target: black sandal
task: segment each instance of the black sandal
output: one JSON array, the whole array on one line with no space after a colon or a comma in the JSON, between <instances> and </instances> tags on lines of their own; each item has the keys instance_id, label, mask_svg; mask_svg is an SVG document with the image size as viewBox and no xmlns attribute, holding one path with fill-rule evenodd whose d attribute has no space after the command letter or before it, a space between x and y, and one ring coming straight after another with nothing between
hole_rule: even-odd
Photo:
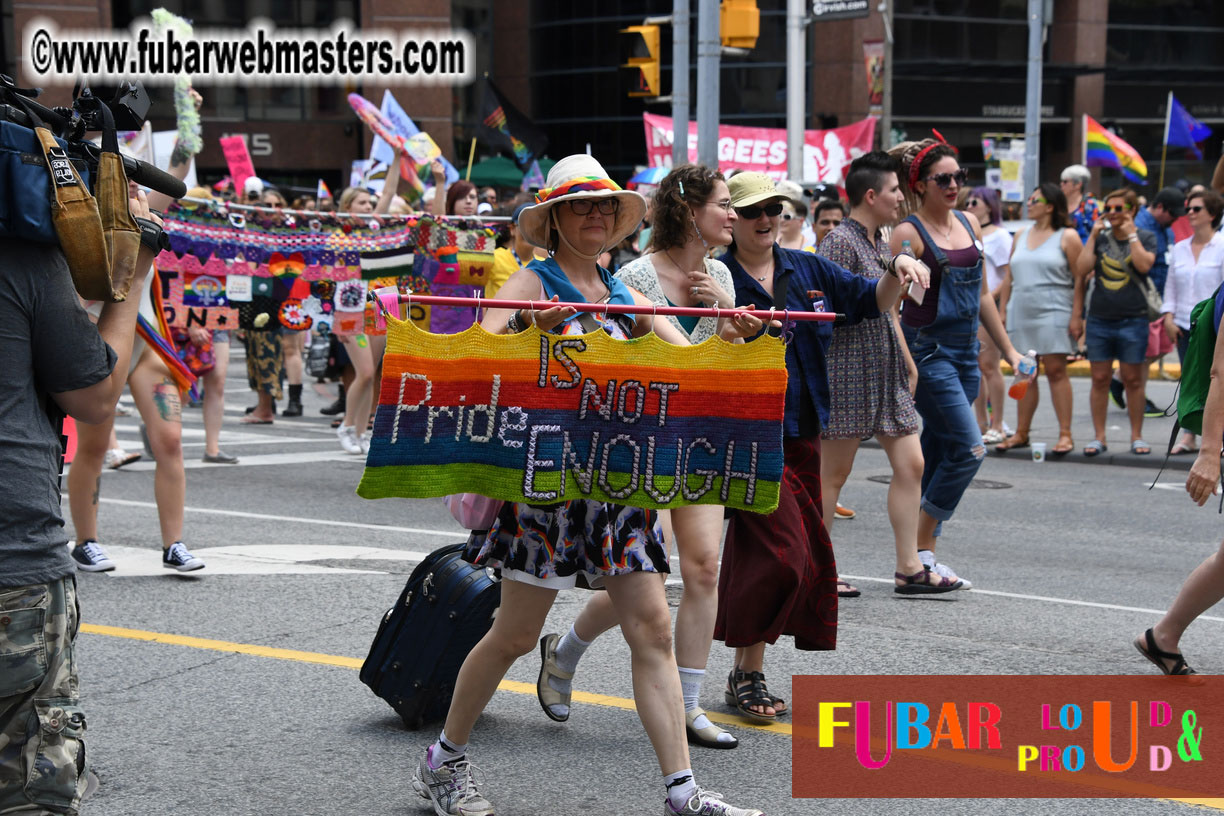
<instances>
[{"instance_id":1,"label":"black sandal","mask_svg":"<svg viewBox=\"0 0 1224 816\"><path fill-rule=\"evenodd\" d=\"M734 682L734 676L737 669L733 669L729 675L726 688L724 692L724 699L727 705L733 707L737 707L737 698L735 693L732 689L735 687ZM766 692L771 701L770 705L775 709L775 716L780 717L785 715L789 712L789 708L783 698L769 694L767 687ZM762 676L761 681L764 686L764 677Z\"/></svg>"},{"instance_id":2,"label":"black sandal","mask_svg":"<svg viewBox=\"0 0 1224 816\"><path fill-rule=\"evenodd\" d=\"M751 707L773 707L773 700L766 687L763 672L746 672L734 667L728 679L729 686L724 696L727 704L735 708L741 716L752 722L760 724L769 724L776 721L777 714L765 714L753 711Z\"/></svg>"},{"instance_id":3,"label":"black sandal","mask_svg":"<svg viewBox=\"0 0 1224 816\"><path fill-rule=\"evenodd\" d=\"M1147 659L1159 668L1166 675L1194 675L1198 673L1189 666L1181 653L1164 651L1157 646L1153 636L1153 631L1149 628L1144 634L1142 643L1138 638L1134 642L1136 649ZM1171 667L1164 661L1174 661Z\"/></svg>"}]
</instances>

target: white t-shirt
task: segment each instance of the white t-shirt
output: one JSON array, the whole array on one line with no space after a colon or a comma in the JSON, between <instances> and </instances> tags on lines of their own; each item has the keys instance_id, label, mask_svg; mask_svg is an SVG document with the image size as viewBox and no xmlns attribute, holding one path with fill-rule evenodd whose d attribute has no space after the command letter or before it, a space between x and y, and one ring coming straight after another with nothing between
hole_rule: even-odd
<instances>
[{"instance_id":1,"label":"white t-shirt","mask_svg":"<svg viewBox=\"0 0 1224 816\"><path fill-rule=\"evenodd\" d=\"M984 263L989 291L994 292L1002 283L1003 277L999 267L1009 264L1013 240L1013 235L1002 226L998 229L983 237L983 249Z\"/></svg>"}]
</instances>

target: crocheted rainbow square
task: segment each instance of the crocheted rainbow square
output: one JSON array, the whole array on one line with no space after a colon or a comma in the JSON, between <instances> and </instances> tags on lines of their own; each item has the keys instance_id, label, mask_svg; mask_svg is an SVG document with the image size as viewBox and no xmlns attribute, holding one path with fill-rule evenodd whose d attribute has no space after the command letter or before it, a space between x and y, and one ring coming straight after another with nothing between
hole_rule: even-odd
<instances>
[{"instance_id":1,"label":"crocheted rainbow square","mask_svg":"<svg viewBox=\"0 0 1224 816\"><path fill-rule=\"evenodd\" d=\"M783 342L767 336L743 345L715 338L693 347L674 347L653 334L630 340L615 340L602 331L581 335L551 335L532 328L515 335L491 335L476 325L454 335L437 335L393 318L388 320L388 340L371 448L357 493L366 498L425 498L468 492L511 501L547 504L585 498L653 509L712 503L766 514L777 507L783 466L782 424L787 377Z\"/></svg>"}]
</instances>

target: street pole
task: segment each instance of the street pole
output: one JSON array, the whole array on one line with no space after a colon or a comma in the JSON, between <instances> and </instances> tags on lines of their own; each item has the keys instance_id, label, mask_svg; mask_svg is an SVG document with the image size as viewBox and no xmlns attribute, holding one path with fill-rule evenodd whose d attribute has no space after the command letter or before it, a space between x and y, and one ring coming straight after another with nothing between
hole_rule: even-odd
<instances>
[{"instance_id":1,"label":"street pole","mask_svg":"<svg viewBox=\"0 0 1224 816\"><path fill-rule=\"evenodd\" d=\"M893 0L883 0L878 8L882 12L885 35L885 47L883 77L882 110L880 125L881 129L880 140L881 149L887 150L891 147L892 119L894 44L893 17Z\"/></svg>"},{"instance_id":2,"label":"street pole","mask_svg":"<svg viewBox=\"0 0 1224 816\"><path fill-rule=\"evenodd\" d=\"M690 80L689 48L690 26L689 0L674 0L672 21L673 33L673 62L672 103L673 137L672 164L675 167L688 162L689 84Z\"/></svg>"},{"instance_id":3,"label":"street pole","mask_svg":"<svg viewBox=\"0 0 1224 816\"><path fill-rule=\"evenodd\" d=\"M806 8L805 0L787 0L787 66L786 70L787 82L787 175L789 179L803 180L803 155L805 112L805 78L804 73L805 55L804 28Z\"/></svg>"},{"instance_id":4,"label":"street pole","mask_svg":"<svg viewBox=\"0 0 1224 816\"><path fill-rule=\"evenodd\" d=\"M1024 191L1025 196L1036 188L1039 180L1040 131L1042 79L1042 51L1044 27L1044 0L1027 0L1029 29L1026 92L1025 138Z\"/></svg>"},{"instance_id":5,"label":"street pole","mask_svg":"<svg viewBox=\"0 0 1224 816\"><path fill-rule=\"evenodd\" d=\"M721 45L720 36L720 0L698 0L698 37L697 41L698 63L697 112L698 136L698 162L712 168L718 168L719 95L720 91L719 72Z\"/></svg>"}]
</instances>

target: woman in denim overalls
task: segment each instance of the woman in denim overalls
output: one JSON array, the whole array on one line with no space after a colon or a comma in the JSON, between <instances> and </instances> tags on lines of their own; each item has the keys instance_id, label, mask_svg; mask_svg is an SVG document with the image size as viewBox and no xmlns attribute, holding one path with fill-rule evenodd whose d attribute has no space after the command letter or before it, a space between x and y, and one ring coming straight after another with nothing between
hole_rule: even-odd
<instances>
[{"instance_id":1,"label":"woman in denim overalls","mask_svg":"<svg viewBox=\"0 0 1224 816\"><path fill-rule=\"evenodd\" d=\"M923 420L921 444L925 460L918 534L919 557L938 574L956 579L955 571L935 560L935 546L943 521L949 520L981 464L985 450L972 405L979 389L980 375L977 363L979 319L1014 369L1019 358L1002 324L982 273L980 228L956 209L957 194L967 181L951 147L940 139L898 146L913 212L892 233L891 248L894 253L904 252L903 241L931 270L931 284L921 304L906 300L901 319L903 332L918 370L916 406ZM965 590L973 584L961 577Z\"/></svg>"}]
</instances>

